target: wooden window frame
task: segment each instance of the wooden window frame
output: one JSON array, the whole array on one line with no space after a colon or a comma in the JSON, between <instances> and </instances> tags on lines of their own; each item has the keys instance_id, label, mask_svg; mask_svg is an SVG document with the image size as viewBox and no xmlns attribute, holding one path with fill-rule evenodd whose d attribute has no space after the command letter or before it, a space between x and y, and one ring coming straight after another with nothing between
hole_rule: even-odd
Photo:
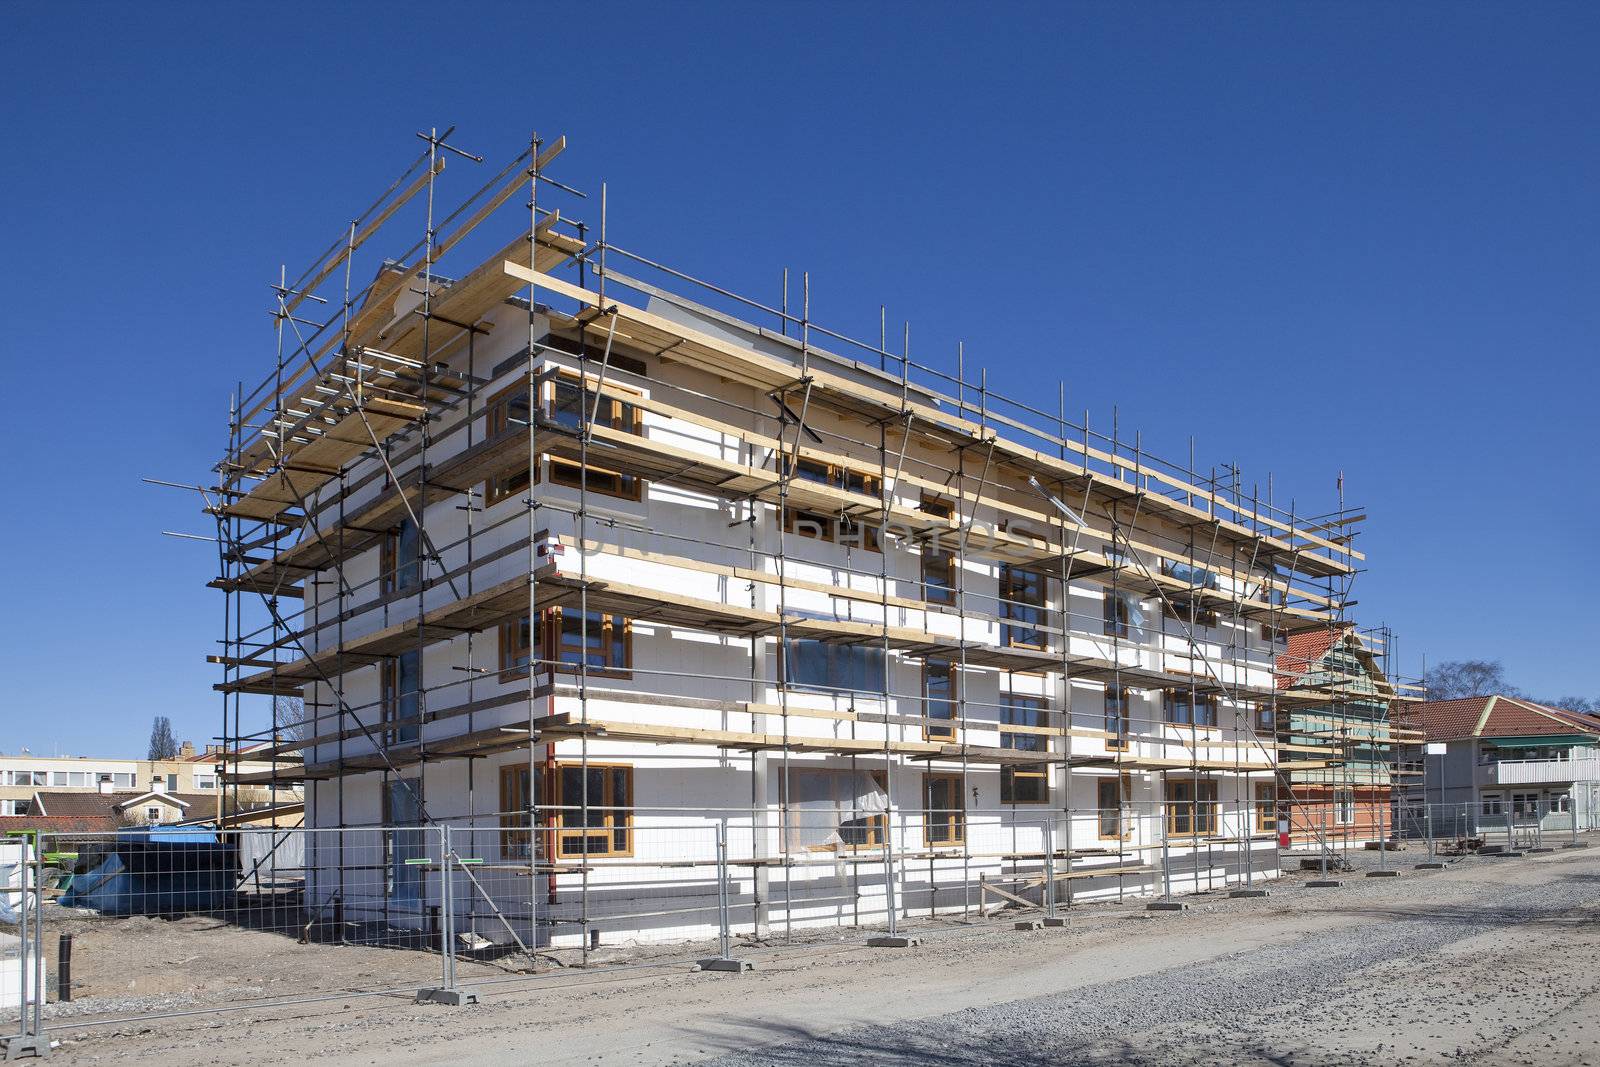
<instances>
[{"instance_id":1,"label":"wooden window frame","mask_svg":"<svg viewBox=\"0 0 1600 1067\"><path fill-rule=\"evenodd\" d=\"M928 604L946 606L955 606L957 602L956 564L958 555L943 548L936 548L933 540L922 543L920 550L920 572L923 601ZM939 498L923 495L918 509L935 517L950 518L954 512L953 503ZM940 582L930 582L930 576L941 578Z\"/></svg>"},{"instance_id":2,"label":"wooden window frame","mask_svg":"<svg viewBox=\"0 0 1600 1067\"><path fill-rule=\"evenodd\" d=\"M511 763L499 767L499 798L501 855L503 859L527 861L531 858L529 846L531 831L528 822L528 815L536 792L542 785L542 775L525 763ZM542 859L545 852L541 834L536 854Z\"/></svg>"},{"instance_id":3,"label":"wooden window frame","mask_svg":"<svg viewBox=\"0 0 1600 1067\"><path fill-rule=\"evenodd\" d=\"M529 665L514 663L515 659L525 654L528 662L544 658L543 649L553 649L552 663L540 663L540 672L580 673L580 663L565 661L563 657L569 649L579 658L588 652L583 644L569 645L564 625L564 607L547 608L541 615L537 632L529 626L529 638L533 643L531 648L522 644L520 631L527 616L519 616L501 623L498 628L498 663L500 680L509 681L528 677ZM613 645L620 645L621 666L590 666L587 671L588 677L631 678L633 663L632 619L613 612L590 612L601 619L601 638L609 661ZM621 620L621 633L617 635L617 622Z\"/></svg>"},{"instance_id":4,"label":"wooden window frame","mask_svg":"<svg viewBox=\"0 0 1600 1067\"><path fill-rule=\"evenodd\" d=\"M1168 837L1204 837L1217 835L1219 814L1218 785L1216 779L1200 778L1169 779L1165 786L1165 798L1167 833ZM1184 789L1192 790L1192 795L1186 798L1173 794ZM1180 821L1192 821L1193 825L1187 830L1180 828Z\"/></svg>"},{"instance_id":5,"label":"wooden window frame","mask_svg":"<svg viewBox=\"0 0 1600 1067\"><path fill-rule=\"evenodd\" d=\"M1131 801L1132 785L1131 773L1121 774L1097 778L1097 837L1101 840L1115 840L1124 841L1132 838L1133 830L1131 821L1124 818L1123 811L1124 804ZM1105 812L1115 810L1115 832L1109 834L1105 832L1106 824ZM1107 806L1105 794L1107 785L1115 789L1115 803Z\"/></svg>"},{"instance_id":6,"label":"wooden window frame","mask_svg":"<svg viewBox=\"0 0 1600 1067\"><path fill-rule=\"evenodd\" d=\"M1256 781L1253 788L1255 833L1275 833L1277 829L1278 817L1277 813L1278 801L1277 783L1268 781Z\"/></svg>"},{"instance_id":7,"label":"wooden window frame","mask_svg":"<svg viewBox=\"0 0 1600 1067\"><path fill-rule=\"evenodd\" d=\"M415 525L408 516L395 526L385 531L381 540L379 563L379 584L380 596L386 597L391 595L413 592L422 586L423 544L420 530L416 533L415 558L405 565L414 572L414 576L408 584L401 581L400 545L406 527Z\"/></svg>"},{"instance_id":8,"label":"wooden window frame","mask_svg":"<svg viewBox=\"0 0 1600 1067\"><path fill-rule=\"evenodd\" d=\"M1038 805L1050 803L1050 784L1049 765L1046 761L1037 763L1005 764L1001 765L1001 803L1013 805ZM1015 780L1020 777L1039 781L1040 786L1038 799L1018 799Z\"/></svg>"},{"instance_id":9,"label":"wooden window frame","mask_svg":"<svg viewBox=\"0 0 1600 1067\"><path fill-rule=\"evenodd\" d=\"M519 391L525 397L531 393L527 382L523 380L511 384L495 393L485 401L485 428L486 440L496 440L515 432L510 426L509 411ZM484 484L485 506L492 506L528 490L533 483L527 464L519 462L511 471L487 478ZM531 420L532 408L530 403L528 409Z\"/></svg>"},{"instance_id":10,"label":"wooden window frame","mask_svg":"<svg viewBox=\"0 0 1600 1067\"><path fill-rule=\"evenodd\" d=\"M1181 623L1188 623L1191 628L1198 626L1214 628L1220 624L1217 612L1213 609L1202 606L1197 599L1181 596L1175 597L1162 597L1162 608L1164 617Z\"/></svg>"},{"instance_id":11,"label":"wooden window frame","mask_svg":"<svg viewBox=\"0 0 1600 1067\"><path fill-rule=\"evenodd\" d=\"M1130 639L1132 631L1132 611L1126 594L1119 591L1107 589L1104 593L1103 602L1103 636L1126 640Z\"/></svg>"},{"instance_id":12,"label":"wooden window frame","mask_svg":"<svg viewBox=\"0 0 1600 1067\"><path fill-rule=\"evenodd\" d=\"M959 708L958 671L956 663L948 659L930 658L923 661L922 672L922 735L924 740L932 741L955 742L958 736L958 728L955 721ZM929 688L930 678L942 672L947 680L948 696L936 698L930 695ZM934 717L932 710L936 703L943 703L948 711L948 719ZM950 725L934 725L946 722Z\"/></svg>"},{"instance_id":13,"label":"wooden window frame","mask_svg":"<svg viewBox=\"0 0 1600 1067\"><path fill-rule=\"evenodd\" d=\"M962 775L958 773L924 771L922 787L924 846L931 848L946 848L963 846L965 842L965 799ZM936 809L932 801L932 791L935 783L942 783L951 790L960 805ZM943 827L947 836L936 840L934 834L935 826Z\"/></svg>"},{"instance_id":14,"label":"wooden window frame","mask_svg":"<svg viewBox=\"0 0 1600 1067\"><path fill-rule=\"evenodd\" d=\"M1105 741L1105 746L1109 751L1127 752L1130 747L1129 733L1130 693L1128 687L1109 683L1105 687L1103 699L1103 725L1108 736ZM1116 718L1120 728L1113 732L1110 727L1113 718L1112 710L1114 704L1116 708Z\"/></svg>"},{"instance_id":15,"label":"wooden window frame","mask_svg":"<svg viewBox=\"0 0 1600 1067\"><path fill-rule=\"evenodd\" d=\"M860 517L832 514L805 507L784 507L783 512L783 528L785 532L802 538L824 541L873 552L882 552L882 538L879 526L863 522ZM881 483L877 475L863 472L838 464L801 457L795 461L795 479L865 496L881 497ZM785 456L780 463L780 471L787 471L789 460ZM818 529L816 533L809 531L812 524ZM853 487L852 482L859 482L860 488ZM803 477L802 470L810 473Z\"/></svg>"},{"instance_id":16,"label":"wooden window frame","mask_svg":"<svg viewBox=\"0 0 1600 1067\"><path fill-rule=\"evenodd\" d=\"M380 663L380 706L385 747L419 743L420 737L422 702L422 655L419 649L408 649ZM416 706L410 724L400 724L401 702L405 694L400 692L400 674L402 657L416 656L416 689L413 694ZM413 732L411 737L402 737L401 733L406 730Z\"/></svg>"},{"instance_id":17,"label":"wooden window frame","mask_svg":"<svg viewBox=\"0 0 1600 1067\"><path fill-rule=\"evenodd\" d=\"M582 774L586 765L577 761L559 761L552 766L546 786L551 794L552 827L557 860L592 858L625 858L634 856L633 811L616 811L613 771L622 770L626 772L629 809L636 807L634 765L620 762L599 762L590 760L587 764L588 771L604 770L602 803L598 804L590 797L591 806L601 809L602 826L589 827L568 825L567 820L578 813L566 811L568 805L563 794L564 772L570 770ZM568 842L602 835L612 847L605 851L568 849ZM625 834L626 848L621 850L614 848L617 833ZM579 807L579 798L574 797L571 807Z\"/></svg>"},{"instance_id":18,"label":"wooden window frame","mask_svg":"<svg viewBox=\"0 0 1600 1067\"><path fill-rule=\"evenodd\" d=\"M1163 693L1163 720L1165 724L1211 730L1219 729L1219 700L1215 693L1205 693L1195 694L1193 700L1189 700L1189 693L1185 690L1165 689ZM1173 717L1178 706L1180 693L1184 699L1183 703L1188 710L1188 719L1177 719ZM1206 708L1209 721L1201 721L1198 711L1202 708Z\"/></svg>"},{"instance_id":19,"label":"wooden window frame","mask_svg":"<svg viewBox=\"0 0 1600 1067\"><path fill-rule=\"evenodd\" d=\"M1048 725L1048 710L1045 698L1003 691L1000 695L997 713L1000 747L1015 751L1049 753L1049 735L1007 731L1006 726L1023 726L1037 728ZM1006 722L1008 711L1031 712L1035 722Z\"/></svg>"},{"instance_id":20,"label":"wooden window frame","mask_svg":"<svg viewBox=\"0 0 1600 1067\"><path fill-rule=\"evenodd\" d=\"M1042 651L1048 648L1049 636L1045 631L1048 621L1048 575L1008 563L1002 563L999 578L999 588L1001 628L1001 644L1007 647L1032 649ZM1036 631L1040 640L1036 643L1018 640L1018 631ZM1029 622L1022 621L1014 612L1037 611L1037 618ZM1037 599L1016 595L1027 591L1036 585Z\"/></svg>"}]
</instances>

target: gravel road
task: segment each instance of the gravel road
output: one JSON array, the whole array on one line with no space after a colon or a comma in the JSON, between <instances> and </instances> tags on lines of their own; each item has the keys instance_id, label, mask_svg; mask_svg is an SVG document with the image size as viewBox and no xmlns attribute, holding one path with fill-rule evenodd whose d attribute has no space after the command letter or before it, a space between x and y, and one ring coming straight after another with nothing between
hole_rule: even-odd
<instances>
[{"instance_id":1,"label":"gravel road","mask_svg":"<svg viewBox=\"0 0 1600 1067\"><path fill-rule=\"evenodd\" d=\"M380 998L85 1030L62 1049L73 1061L189 1065L473 1063L782 1065L1131 1063L1368 1064L1455 1062L1600 1065L1600 1002L1594 997L1600 946L1600 847L1504 860L1468 859L1442 872L1414 872L1415 853L1385 857L1404 876L1372 880L1352 871L1342 889L1312 889L1286 878L1264 899L1191 898L1189 911L1147 918L1139 903L1076 908L1070 928L1017 932L1004 925L933 927L924 945L910 950L868 949L854 932L813 936L806 944L745 947L758 969L746 975L695 974L674 963L629 971L563 972L545 979L479 986L485 1003L460 1010Z\"/></svg>"}]
</instances>

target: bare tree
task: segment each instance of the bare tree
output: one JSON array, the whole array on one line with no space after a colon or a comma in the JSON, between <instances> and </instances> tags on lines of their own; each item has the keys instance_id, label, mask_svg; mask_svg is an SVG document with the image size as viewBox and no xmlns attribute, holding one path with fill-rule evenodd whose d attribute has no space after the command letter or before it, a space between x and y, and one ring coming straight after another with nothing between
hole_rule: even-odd
<instances>
[{"instance_id":1,"label":"bare tree","mask_svg":"<svg viewBox=\"0 0 1600 1067\"><path fill-rule=\"evenodd\" d=\"M170 720L167 716L155 716L149 741L147 760L171 760L178 756L178 746L173 735Z\"/></svg>"},{"instance_id":2,"label":"bare tree","mask_svg":"<svg viewBox=\"0 0 1600 1067\"><path fill-rule=\"evenodd\" d=\"M312 725L306 718L304 698L280 695L274 697L274 727L276 735L281 739L305 741L311 738L314 732Z\"/></svg>"},{"instance_id":3,"label":"bare tree","mask_svg":"<svg viewBox=\"0 0 1600 1067\"><path fill-rule=\"evenodd\" d=\"M1425 680L1429 700L1441 700L1490 695L1518 695L1519 691L1507 681L1503 666L1499 661L1474 660L1444 661L1428 671Z\"/></svg>"}]
</instances>

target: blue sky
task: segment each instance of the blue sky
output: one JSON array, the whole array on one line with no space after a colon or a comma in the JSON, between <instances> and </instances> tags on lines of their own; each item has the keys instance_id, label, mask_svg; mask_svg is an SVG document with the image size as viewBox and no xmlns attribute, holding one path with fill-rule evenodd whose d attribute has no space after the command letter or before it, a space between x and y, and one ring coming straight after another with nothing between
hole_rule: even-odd
<instances>
[{"instance_id":1,"label":"blue sky","mask_svg":"<svg viewBox=\"0 0 1600 1067\"><path fill-rule=\"evenodd\" d=\"M1592 5L1354 4L839 5L482 6L470 20L439 6L79 5L10 5L2 78L10 132L0 166L12 263L7 388L4 657L7 675L0 749L124 754L143 749L152 714L169 714L179 736L205 741L220 729L212 652L222 609L212 549L160 533L209 530L190 496L140 484L141 476L202 481L224 444L227 397L237 379L259 379L273 356L266 287L282 261L300 268L415 155L415 130L458 125L455 141L496 163L516 154L532 128L570 138L557 175L583 188L609 182L613 239L730 286L775 300L782 267L811 271L815 319L870 337L882 302L924 362L952 361L958 339L999 389L1020 393L1066 379L1069 407L1108 427L1113 405L1153 450L1181 460L1194 433L1202 466L1233 461L1306 509L1330 508L1341 471L1349 502L1370 508L1357 617L1398 629L1404 669L1448 658L1502 657L1514 682L1536 693L1597 695L1595 416L1600 268L1600 9ZM452 162L444 195L459 196L488 177Z\"/></svg>"}]
</instances>

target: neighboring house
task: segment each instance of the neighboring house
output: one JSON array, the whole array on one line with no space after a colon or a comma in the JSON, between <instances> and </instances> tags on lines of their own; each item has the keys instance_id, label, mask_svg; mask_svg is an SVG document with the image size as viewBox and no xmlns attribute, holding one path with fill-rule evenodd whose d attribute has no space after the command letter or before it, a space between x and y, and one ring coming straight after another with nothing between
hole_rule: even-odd
<instances>
[{"instance_id":1,"label":"neighboring house","mask_svg":"<svg viewBox=\"0 0 1600 1067\"><path fill-rule=\"evenodd\" d=\"M1291 832L1297 843L1324 839L1332 843L1362 842L1387 836L1393 830L1391 810L1394 729L1389 711L1397 696L1369 640L1352 625L1290 634L1278 661L1280 689L1288 693L1321 695L1325 703L1279 708L1279 742L1288 745L1328 746L1332 756L1325 766L1292 770L1280 775L1280 786L1290 811Z\"/></svg>"},{"instance_id":2,"label":"neighboring house","mask_svg":"<svg viewBox=\"0 0 1600 1067\"><path fill-rule=\"evenodd\" d=\"M1429 753L1424 756L1420 795L1436 828L1441 821L1453 828L1503 830L1508 818L1521 825L1538 821L1546 829L1571 829L1575 817L1581 829L1600 825L1600 718L1503 695L1492 695L1418 704L1418 719L1426 735Z\"/></svg>"},{"instance_id":3,"label":"neighboring house","mask_svg":"<svg viewBox=\"0 0 1600 1067\"><path fill-rule=\"evenodd\" d=\"M217 817L218 798L216 794L173 794L155 790L141 792L68 792L40 791L35 794L28 815L45 819L70 818L84 821L83 829L105 832L128 827L164 825L213 820Z\"/></svg>"},{"instance_id":4,"label":"neighboring house","mask_svg":"<svg viewBox=\"0 0 1600 1067\"><path fill-rule=\"evenodd\" d=\"M266 784L248 784L235 789L226 776L232 762L225 760L218 746L198 753L192 743L184 742L176 759L159 761L75 756L48 757L25 754L0 756L0 829L20 827L23 816L35 821L31 825L63 830L75 828L62 821L76 817L64 810L41 814L33 799L43 790L57 796L135 795L148 791L173 796L195 796L212 801L200 807L216 817L216 797L225 797L224 811L240 810L248 812L273 805L295 805L301 801L301 790L286 784L275 789ZM241 773L253 773L271 766L246 759L238 763ZM195 816L144 818L153 812L141 812L141 821L171 822ZM102 804L90 799L89 804L100 818ZM159 801L152 808L172 807Z\"/></svg>"}]
</instances>

